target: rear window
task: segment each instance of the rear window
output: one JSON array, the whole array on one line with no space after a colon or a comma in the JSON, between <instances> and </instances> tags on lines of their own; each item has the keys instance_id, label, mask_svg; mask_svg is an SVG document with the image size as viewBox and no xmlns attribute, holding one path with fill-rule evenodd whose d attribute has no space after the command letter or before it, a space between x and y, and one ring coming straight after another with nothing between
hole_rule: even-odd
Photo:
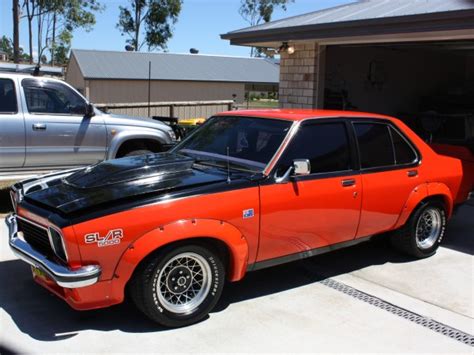
<instances>
[{"instance_id":1,"label":"rear window","mask_svg":"<svg viewBox=\"0 0 474 355\"><path fill-rule=\"evenodd\" d=\"M403 138L399 132L392 128L390 128L394 147L396 164L401 165L413 163L417 160L417 154L407 141Z\"/></svg>"},{"instance_id":2,"label":"rear window","mask_svg":"<svg viewBox=\"0 0 474 355\"><path fill-rule=\"evenodd\" d=\"M388 125L376 123L354 123L354 126L358 142L361 164L361 168L365 169L370 168L393 166L395 163L395 156L391 138Z\"/></svg>"},{"instance_id":3,"label":"rear window","mask_svg":"<svg viewBox=\"0 0 474 355\"><path fill-rule=\"evenodd\" d=\"M0 79L0 114L18 113L17 104L17 100L16 96L15 87L13 81L9 79Z\"/></svg>"}]
</instances>

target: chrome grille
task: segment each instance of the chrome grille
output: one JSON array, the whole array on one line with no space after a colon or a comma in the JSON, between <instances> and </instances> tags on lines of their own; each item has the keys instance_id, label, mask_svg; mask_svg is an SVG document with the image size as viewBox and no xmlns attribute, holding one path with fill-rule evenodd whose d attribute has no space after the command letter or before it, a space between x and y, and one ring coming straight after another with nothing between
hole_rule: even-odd
<instances>
[{"instance_id":1,"label":"chrome grille","mask_svg":"<svg viewBox=\"0 0 474 355\"><path fill-rule=\"evenodd\" d=\"M22 218L17 218L18 228L23 234L24 240L29 244L36 250L44 255L48 257L54 257L55 254L51 246L47 229L38 225Z\"/></svg>"}]
</instances>

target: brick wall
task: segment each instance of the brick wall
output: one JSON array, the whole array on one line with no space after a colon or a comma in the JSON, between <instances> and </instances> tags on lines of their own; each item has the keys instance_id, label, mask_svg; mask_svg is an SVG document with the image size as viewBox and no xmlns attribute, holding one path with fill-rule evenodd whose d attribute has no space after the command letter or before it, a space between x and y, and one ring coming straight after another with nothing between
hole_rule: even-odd
<instances>
[{"instance_id":1,"label":"brick wall","mask_svg":"<svg viewBox=\"0 0 474 355\"><path fill-rule=\"evenodd\" d=\"M318 57L319 47L317 43L311 43L307 44L295 44L295 53L289 54L285 52L281 54L279 96L280 107L285 108L316 108L318 99L318 75L319 59Z\"/></svg>"}]
</instances>

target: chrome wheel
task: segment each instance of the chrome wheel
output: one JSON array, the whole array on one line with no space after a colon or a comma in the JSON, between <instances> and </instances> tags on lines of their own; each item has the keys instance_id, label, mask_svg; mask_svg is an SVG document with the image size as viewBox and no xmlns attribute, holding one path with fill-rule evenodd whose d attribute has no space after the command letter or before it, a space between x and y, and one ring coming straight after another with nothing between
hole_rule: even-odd
<instances>
[{"instance_id":1,"label":"chrome wheel","mask_svg":"<svg viewBox=\"0 0 474 355\"><path fill-rule=\"evenodd\" d=\"M171 312L179 314L188 314L193 312L206 298L210 290L212 273L210 265L205 258L196 253L187 252L175 256L166 263L159 274L156 289L157 295L160 302L164 308Z\"/></svg>"},{"instance_id":2,"label":"chrome wheel","mask_svg":"<svg viewBox=\"0 0 474 355\"><path fill-rule=\"evenodd\" d=\"M423 249L428 249L432 247L436 242L440 235L442 228L442 218L441 214L439 210L431 207L425 210L421 215L418 220L416 227L416 243L418 248Z\"/></svg>"}]
</instances>

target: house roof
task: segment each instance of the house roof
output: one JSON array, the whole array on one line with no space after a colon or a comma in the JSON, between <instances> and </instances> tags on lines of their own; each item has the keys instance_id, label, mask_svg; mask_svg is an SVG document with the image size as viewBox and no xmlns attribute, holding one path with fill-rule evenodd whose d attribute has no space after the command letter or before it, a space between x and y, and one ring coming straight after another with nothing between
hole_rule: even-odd
<instances>
[{"instance_id":1,"label":"house roof","mask_svg":"<svg viewBox=\"0 0 474 355\"><path fill-rule=\"evenodd\" d=\"M275 39L274 37L279 35L281 39L303 39L302 34L307 31L317 31L318 37L322 38L386 33L456 29L474 28L474 1L470 0L361 0L352 3L266 23L256 26L244 28L221 35L222 39L229 39L237 44L239 41L252 40L262 41ZM295 36L297 32L301 36Z\"/></svg>"},{"instance_id":2,"label":"house roof","mask_svg":"<svg viewBox=\"0 0 474 355\"><path fill-rule=\"evenodd\" d=\"M73 49L71 56L75 58L85 79L124 79L147 80L149 75L149 62L151 62L151 80L191 81L207 81L277 84L279 80L279 66L269 61L261 58L254 58L234 57L192 54L149 53L135 52L103 51L93 50L83 50Z\"/></svg>"}]
</instances>

